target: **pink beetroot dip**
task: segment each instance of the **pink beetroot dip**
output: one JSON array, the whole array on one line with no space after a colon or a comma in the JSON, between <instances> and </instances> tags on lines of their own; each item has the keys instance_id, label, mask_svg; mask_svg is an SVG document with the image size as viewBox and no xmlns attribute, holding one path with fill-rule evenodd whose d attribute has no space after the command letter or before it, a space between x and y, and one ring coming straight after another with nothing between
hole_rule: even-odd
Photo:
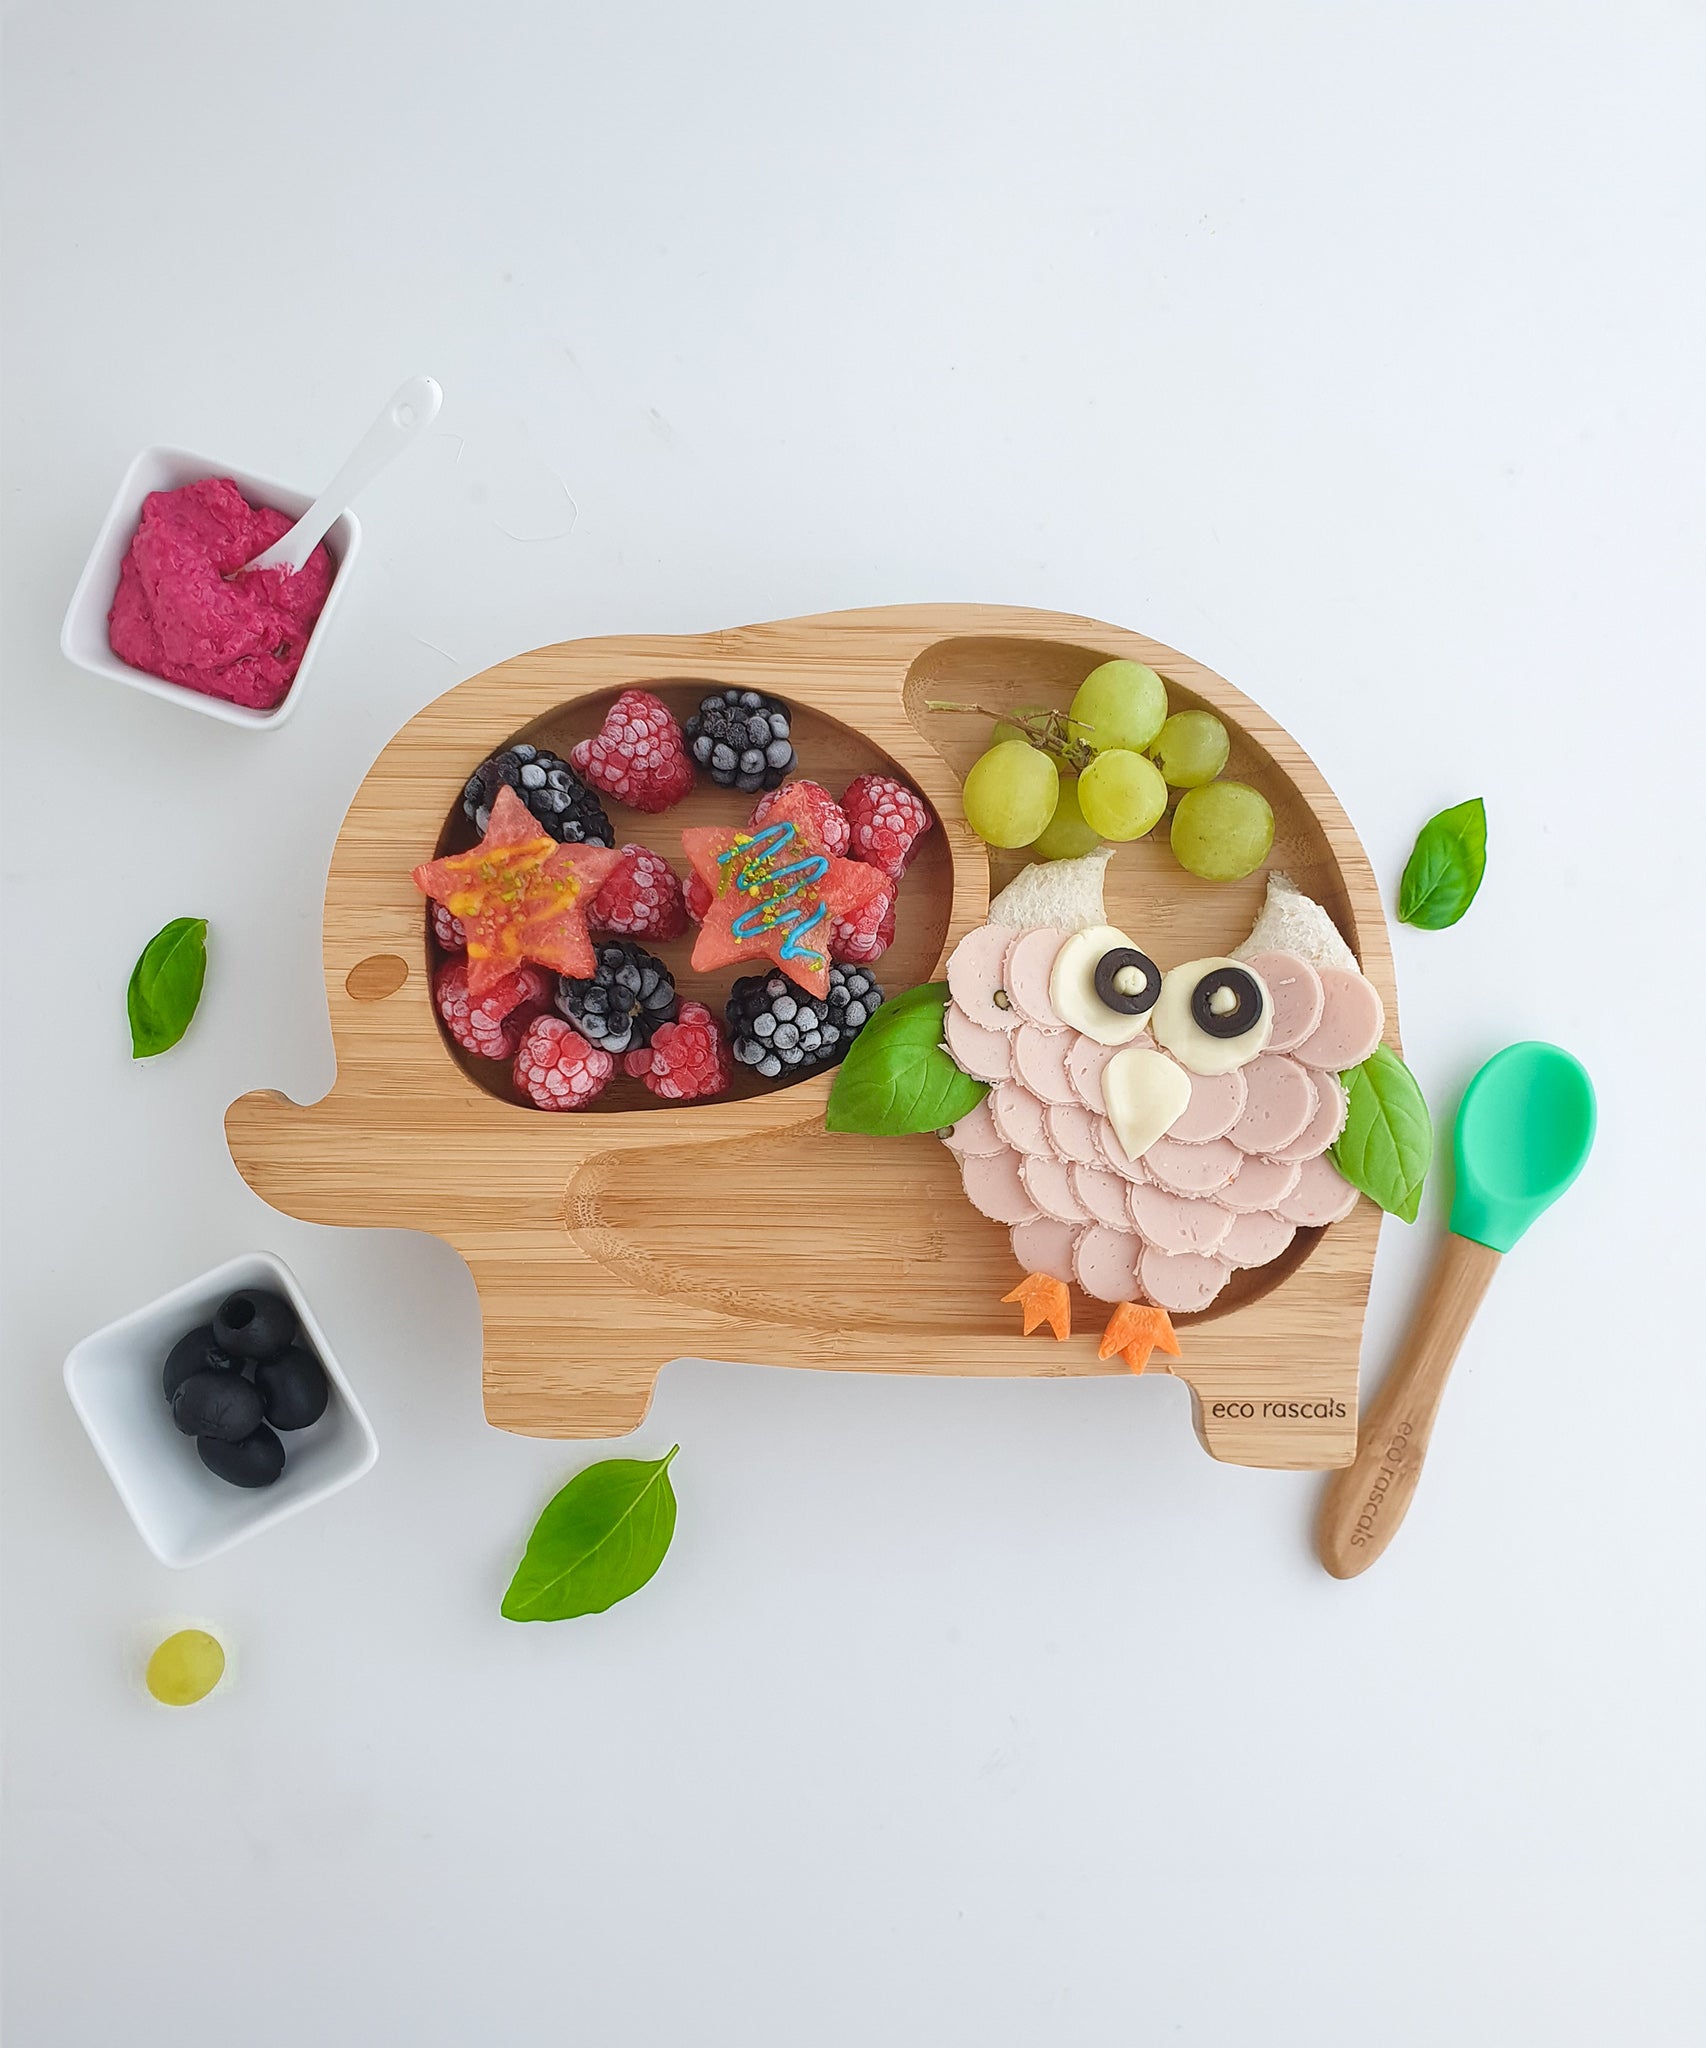
<instances>
[{"instance_id":1,"label":"pink beetroot dip","mask_svg":"<svg viewBox=\"0 0 1706 2048\"><path fill-rule=\"evenodd\" d=\"M250 506L230 479L208 478L176 489L149 493L123 563L108 623L112 651L129 665L192 689L258 710L270 710L284 698L297 672L310 634L329 593L334 568L325 546L317 547L301 571L273 570L233 574L287 531L293 522L275 509Z\"/></svg>"}]
</instances>

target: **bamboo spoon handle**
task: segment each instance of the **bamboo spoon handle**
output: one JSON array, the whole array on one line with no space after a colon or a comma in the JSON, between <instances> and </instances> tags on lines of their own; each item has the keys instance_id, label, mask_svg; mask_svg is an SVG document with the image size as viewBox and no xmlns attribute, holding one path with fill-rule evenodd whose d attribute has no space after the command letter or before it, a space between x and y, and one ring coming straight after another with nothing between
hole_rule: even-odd
<instances>
[{"instance_id":1,"label":"bamboo spoon handle","mask_svg":"<svg viewBox=\"0 0 1706 2048\"><path fill-rule=\"evenodd\" d=\"M1396 1360L1360 1422L1356 1455L1351 1464L1333 1473L1323 1499L1316 1528L1317 1553L1328 1573L1343 1580L1359 1574L1380 1557L1403 1520L1419 1480L1440 1399L1464 1337L1500 1263L1500 1253L1471 1239L1449 1233L1444 1239Z\"/></svg>"}]
</instances>

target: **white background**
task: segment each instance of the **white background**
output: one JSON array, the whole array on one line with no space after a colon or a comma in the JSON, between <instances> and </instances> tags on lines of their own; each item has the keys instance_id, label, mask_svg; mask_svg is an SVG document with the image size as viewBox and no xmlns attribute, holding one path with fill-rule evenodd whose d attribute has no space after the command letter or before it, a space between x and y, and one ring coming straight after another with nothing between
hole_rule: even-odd
<instances>
[{"instance_id":1,"label":"white background","mask_svg":"<svg viewBox=\"0 0 1706 2048\"><path fill-rule=\"evenodd\" d=\"M1699 2039L1702 1785L1700 903L1706 19L1699 4L889 4L77 4L8 8L6 270L6 2047L571 2043L759 2048L1059 2044L1669 2044ZM496 1607L535 1510L597 1447L521 1441L482 1423L475 1294L457 1257L426 1237L319 1230L269 1212L230 1166L220 1117L249 1086L316 1098L333 1078L318 962L322 873L349 795L394 728L446 686L517 649L587 633L691 630L867 602L1030 602L1137 626L1208 661L1278 715L1338 788L1390 895L1420 822L1478 791L1493 820L1487 886L1457 930L1397 936L1406 1046L1441 1112L1486 1053L1529 1034L1572 1046L1599 1082L1603 1136L1587 1177L1506 1264L1463 1356L1414 1513L1384 1563L1342 1586L1311 1560L1316 1478L1217 1467L1197 1447L1177 1382L936 1382L676 1364L635 1447L680 1445L676 1547L644 1594L599 1620L521 1629ZM58 617L120 471L155 439L316 487L396 381L419 368L444 382L443 430L369 494L360 574L295 722L255 737L81 675L56 653ZM372 1412L382 1460L351 1492L201 1569L173 1575L147 1556L72 1417L58 1375L77 1336L233 1253L264 1244L292 1262ZM192 1037L155 1065L128 1062L122 988L140 944L177 914L211 918L215 964ZM233 1681L203 1708L172 1715L139 1691L146 1648L188 1618L231 1644ZM1378 1372L1441 1224L1439 1187L1420 1226L1386 1225L1365 1358Z\"/></svg>"}]
</instances>

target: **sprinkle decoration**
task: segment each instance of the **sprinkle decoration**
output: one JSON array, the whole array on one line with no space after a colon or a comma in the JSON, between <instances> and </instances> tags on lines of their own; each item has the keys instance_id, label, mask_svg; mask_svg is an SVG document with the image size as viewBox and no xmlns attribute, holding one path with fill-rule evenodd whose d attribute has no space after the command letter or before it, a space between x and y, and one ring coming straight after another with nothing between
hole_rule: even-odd
<instances>
[{"instance_id":1,"label":"sprinkle decoration","mask_svg":"<svg viewBox=\"0 0 1706 2048\"><path fill-rule=\"evenodd\" d=\"M622 856L615 849L560 843L545 834L514 790L505 786L494 801L487 832L475 849L416 867L413 878L422 892L460 921L466 932L469 998L476 1003L525 961L583 978L594 973L595 962L585 908Z\"/></svg>"},{"instance_id":2,"label":"sprinkle decoration","mask_svg":"<svg viewBox=\"0 0 1706 2048\"><path fill-rule=\"evenodd\" d=\"M764 958L820 1000L827 994L829 971L827 946L812 943L814 933L826 940L832 919L855 912L893 885L877 868L828 853L801 812L777 816L774 808L764 826L691 828L682 833L683 850L710 896L694 947L692 966L699 972Z\"/></svg>"},{"instance_id":3,"label":"sprinkle decoration","mask_svg":"<svg viewBox=\"0 0 1706 2048\"><path fill-rule=\"evenodd\" d=\"M782 959L803 958L816 968L826 965L823 953L800 944L807 934L828 917L827 907L814 892L803 903L791 903L828 875L829 858L814 853L779 865L779 857L796 837L793 823L783 821L767 826L755 835L737 834L735 844L718 856L719 865L754 904L731 919L731 933L745 940L784 926L789 927L781 945Z\"/></svg>"}]
</instances>

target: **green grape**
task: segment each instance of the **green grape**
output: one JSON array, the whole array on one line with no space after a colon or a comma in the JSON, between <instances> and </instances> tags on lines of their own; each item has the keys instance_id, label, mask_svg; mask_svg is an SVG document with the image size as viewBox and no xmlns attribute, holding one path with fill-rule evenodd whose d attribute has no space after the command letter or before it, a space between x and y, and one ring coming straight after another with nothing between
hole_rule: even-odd
<instances>
[{"instance_id":1,"label":"green grape","mask_svg":"<svg viewBox=\"0 0 1706 2048\"><path fill-rule=\"evenodd\" d=\"M1171 788L1190 789L1212 782L1226 768L1230 745L1226 727L1215 715L1198 709L1170 714L1148 751Z\"/></svg>"},{"instance_id":2,"label":"green grape","mask_svg":"<svg viewBox=\"0 0 1706 2048\"><path fill-rule=\"evenodd\" d=\"M225 1670L225 1654L217 1638L199 1629L184 1629L173 1634L159 1644L150 1657L144 1677L148 1690L155 1699L170 1706L185 1706L199 1702L217 1686Z\"/></svg>"},{"instance_id":3,"label":"green grape","mask_svg":"<svg viewBox=\"0 0 1706 2048\"><path fill-rule=\"evenodd\" d=\"M1008 848L1028 847L1048 825L1057 802L1059 778L1055 763L1048 755L1025 743L1010 741L992 747L977 760L964 781L963 798L967 820L974 832L989 845Z\"/></svg>"},{"instance_id":4,"label":"green grape","mask_svg":"<svg viewBox=\"0 0 1706 2048\"><path fill-rule=\"evenodd\" d=\"M1124 841L1139 838L1152 829L1166 811L1167 791L1161 773L1145 755L1126 749L1112 749L1098 754L1079 777L1077 796L1083 820L1105 840Z\"/></svg>"},{"instance_id":5,"label":"green grape","mask_svg":"<svg viewBox=\"0 0 1706 2048\"><path fill-rule=\"evenodd\" d=\"M1078 801L1078 778L1070 773L1062 773L1059 778L1059 792L1054 812L1047 826L1034 843L1033 851L1044 860L1081 857L1095 849L1101 843L1101 835L1085 822Z\"/></svg>"},{"instance_id":6,"label":"green grape","mask_svg":"<svg viewBox=\"0 0 1706 2048\"><path fill-rule=\"evenodd\" d=\"M1083 728L1076 735L1098 752L1107 749L1126 749L1141 752L1154 741L1168 715L1167 692L1162 678L1150 667L1128 660L1114 660L1097 667L1082 681L1070 704L1069 716Z\"/></svg>"},{"instance_id":7,"label":"green grape","mask_svg":"<svg viewBox=\"0 0 1706 2048\"><path fill-rule=\"evenodd\" d=\"M1271 808L1260 792L1243 783L1219 780L1188 791L1180 798L1171 826L1171 848L1180 865L1195 876L1214 881L1235 880L1252 873L1267 857L1273 842L1274 822Z\"/></svg>"}]
</instances>

